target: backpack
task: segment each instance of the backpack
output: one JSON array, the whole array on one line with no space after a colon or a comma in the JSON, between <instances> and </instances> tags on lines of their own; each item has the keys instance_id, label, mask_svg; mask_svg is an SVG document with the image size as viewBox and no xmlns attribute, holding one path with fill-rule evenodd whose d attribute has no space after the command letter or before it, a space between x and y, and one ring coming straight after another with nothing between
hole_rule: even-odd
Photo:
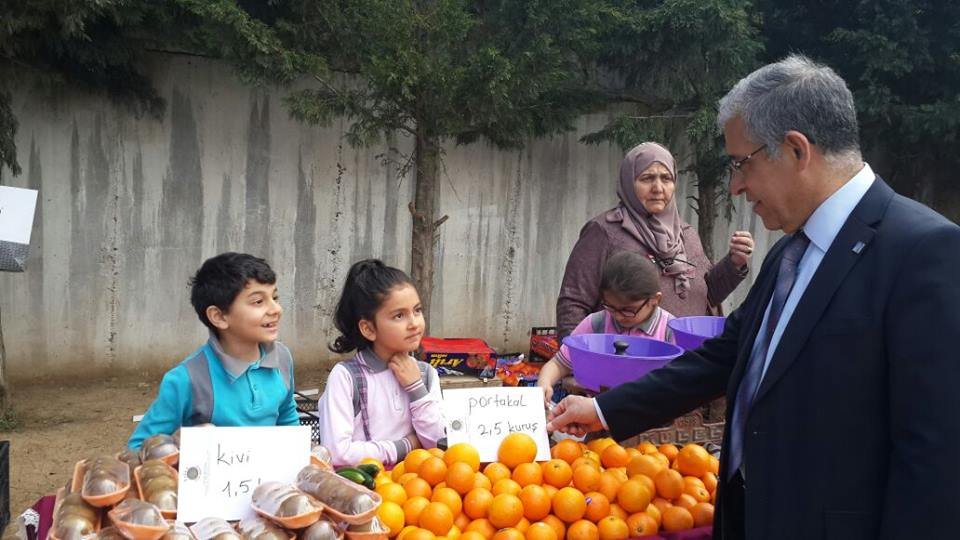
<instances>
[{"instance_id":1,"label":"backpack","mask_svg":"<svg viewBox=\"0 0 960 540\"><path fill-rule=\"evenodd\" d=\"M353 381L353 406L355 416L360 414L365 440L371 440L369 429L369 418L367 408L367 384L362 370L365 369L357 357L341 362L350 374ZM428 391L431 389L431 380L428 376L428 369L429 365L421 361L417 361L417 365L420 371L422 379Z\"/></svg>"}]
</instances>

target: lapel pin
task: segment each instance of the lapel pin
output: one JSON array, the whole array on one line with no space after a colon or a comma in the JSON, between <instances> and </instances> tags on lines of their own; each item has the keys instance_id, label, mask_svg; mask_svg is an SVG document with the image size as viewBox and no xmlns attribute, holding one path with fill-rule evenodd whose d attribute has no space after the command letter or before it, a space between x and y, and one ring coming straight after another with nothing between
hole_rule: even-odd
<instances>
[{"instance_id":1,"label":"lapel pin","mask_svg":"<svg viewBox=\"0 0 960 540\"><path fill-rule=\"evenodd\" d=\"M852 251L857 254L860 254L864 247L865 247L865 243L862 241L857 241L857 243L853 246Z\"/></svg>"}]
</instances>

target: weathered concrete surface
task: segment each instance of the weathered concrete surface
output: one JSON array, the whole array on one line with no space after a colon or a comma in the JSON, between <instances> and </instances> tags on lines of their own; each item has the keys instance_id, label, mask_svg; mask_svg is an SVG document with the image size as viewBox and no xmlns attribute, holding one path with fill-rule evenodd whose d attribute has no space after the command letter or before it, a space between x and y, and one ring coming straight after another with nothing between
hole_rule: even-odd
<instances>
[{"instance_id":1,"label":"weathered concrete surface","mask_svg":"<svg viewBox=\"0 0 960 540\"><path fill-rule=\"evenodd\" d=\"M409 269L410 218L406 206L413 193L412 173L402 167L413 149L409 138L399 136L369 149L354 149L342 142L343 121L325 129L306 127L290 119L282 106L283 91L244 88L221 64L197 58L157 56L153 76L168 105L163 120L137 116L104 98L72 91L52 96L21 88L15 97L23 174L6 182L41 189L40 217L36 222L28 273L0 273L0 296L10 375L15 379L41 374L96 373L108 370L160 370L182 358L206 337L189 304L187 280L203 259L225 250L242 250L266 257L277 272L285 314L282 337L302 364L328 357L325 345L334 337L330 318L349 264L371 255ZM578 137L605 124L605 114L581 118L576 133L532 142L521 152L501 152L485 144L445 148L440 211L451 216L442 227L438 247L439 266L429 332L435 336L481 336L501 350L525 350L530 326L553 324L556 297L567 256L585 220L616 203L614 182L621 153L616 147L580 145ZM734 225L720 223L714 244L720 254ZM754 222L760 257L773 240ZM683 178L676 197L685 201L693 187ZM696 214L684 203L683 216L695 224ZM728 304L738 303L747 290L742 285Z\"/></svg>"}]
</instances>

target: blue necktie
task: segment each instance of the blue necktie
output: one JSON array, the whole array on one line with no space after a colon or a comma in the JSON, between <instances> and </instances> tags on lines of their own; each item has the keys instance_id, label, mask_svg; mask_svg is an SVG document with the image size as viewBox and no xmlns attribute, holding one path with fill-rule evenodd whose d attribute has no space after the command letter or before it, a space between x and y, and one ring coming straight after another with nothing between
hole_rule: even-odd
<instances>
[{"instance_id":1,"label":"blue necktie","mask_svg":"<svg viewBox=\"0 0 960 540\"><path fill-rule=\"evenodd\" d=\"M726 478L730 479L743 463L743 438L746 421L751 405L759 387L771 339L775 331L785 304L796 279L798 265L809 243L807 236L801 230L795 233L784 250L780 262L765 333L762 340L753 350L736 394L732 414L730 436L728 443L729 458L729 466Z\"/></svg>"}]
</instances>

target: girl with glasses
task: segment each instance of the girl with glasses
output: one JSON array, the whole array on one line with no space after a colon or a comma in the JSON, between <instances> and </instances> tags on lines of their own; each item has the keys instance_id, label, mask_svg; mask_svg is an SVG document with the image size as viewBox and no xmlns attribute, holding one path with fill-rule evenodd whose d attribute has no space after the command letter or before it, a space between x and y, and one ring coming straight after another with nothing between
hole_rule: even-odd
<instances>
[{"instance_id":1,"label":"girl with glasses","mask_svg":"<svg viewBox=\"0 0 960 540\"><path fill-rule=\"evenodd\" d=\"M632 251L621 251L611 256L603 266L600 285L600 309L581 320L570 335L601 333L643 337L673 343L673 336L666 323L675 317L659 305L663 295L660 289L660 273L656 264L648 257ZM538 378L538 384L544 391L545 401L551 401L556 383L573 372L567 345L562 345L559 352L541 368Z\"/></svg>"}]
</instances>

